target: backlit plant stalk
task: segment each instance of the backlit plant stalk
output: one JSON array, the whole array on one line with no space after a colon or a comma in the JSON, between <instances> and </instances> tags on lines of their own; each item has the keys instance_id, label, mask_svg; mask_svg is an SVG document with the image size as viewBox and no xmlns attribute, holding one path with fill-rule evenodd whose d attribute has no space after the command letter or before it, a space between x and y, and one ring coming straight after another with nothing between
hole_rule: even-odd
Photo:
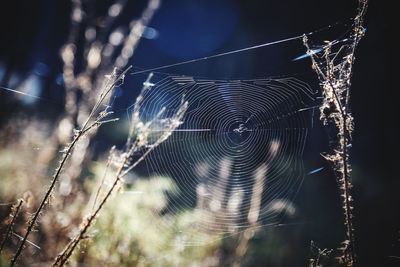
<instances>
[{"instance_id":1,"label":"backlit plant stalk","mask_svg":"<svg viewBox=\"0 0 400 267\"><path fill-rule=\"evenodd\" d=\"M132 116L131 127L128 136L125 150L118 157L114 152L114 148L112 148L107 168L114 162L116 169L111 187L106 192L104 196L96 207L96 201L104 184L105 176L101 180L100 187L96 192L95 203L94 201L92 212L84 218L80 226L79 232L66 246L59 254L56 258L52 266L64 266L70 258L80 241L87 238L87 233L95 221L101 210L112 195L123 183L123 177L127 175L129 171L136 167L139 163L143 161L147 155L163 142L168 139L175 129L181 126L183 117L188 107L188 102L185 102L183 98L175 114L170 118L161 118L166 109L165 107L161 108L156 116L146 123L142 122L140 118L140 107L146 92L151 89L150 80L153 74L150 74L147 80L144 84L141 94L137 98L134 107ZM149 135L152 133L153 125L156 129L156 131L161 133L156 140L152 143L149 142ZM143 152L142 156L132 163L131 159L137 152ZM162 127L161 132L158 127L160 123Z\"/></svg>"},{"instance_id":2,"label":"backlit plant stalk","mask_svg":"<svg viewBox=\"0 0 400 267\"><path fill-rule=\"evenodd\" d=\"M89 8L86 2L81 0L71 0L70 30L66 42L60 52L63 65L63 79L66 93L65 100L64 113L59 119L58 125L49 140L50 144L43 149L38 158L39 166L44 166L38 171L44 174L48 171L45 167L50 165L56 154L58 147L70 142L69 131L81 124L87 117L99 94L104 75L111 72L113 66L119 69L124 69L133 55L148 25L161 4L161 0L148 0L147 5L143 10L139 18L135 18L127 25L117 23L127 11L128 0L116 0L109 7L107 13L101 16ZM72 153L71 158L64 171L68 184L72 184L80 175L85 166L85 162L89 161L91 157L89 146L97 133L95 128L86 135L86 142L82 142ZM65 193L66 197L71 193Z\"/></svg>"},{"instance_id":3,"label":"backlit plant stalk","mask_svg":"<svg viewBox=\"0 0 400 267\"><path fill-rule=\"evenodd\" d=\"M348 150L351 146L352 133L354 128L353 123L353 117L350 110L349 104L352 70L355 59L355 50L360 40L364 35L365 31L363 24L368 2L367 0L359 0L358 12L354 20L353 28L349 38L342 40L330 42L322 47L323 56L319 56L315 49L311 49L307 38L305 35L303 41L312 60L312 67L318 76L322 90L323 98L323 102L320 108L320 118L324 125L335 133L330 137L333 145L331 153L323 156L333 164L338 180L338 182L343 204L346 238L339 249L341 252L339 256L339 262L348 266L355 266L355 260L354 237L351 190L352 186L350 176L351 169L350 167ZM338 46L342 41L344 44Z\"/></svg>"},{"instance_id":4,"label":"backlit plant stalk","mask_svg":"<svg viewBox=\"0 0 400 267\"><path fill-rule=\"evenodd\" d=\"M114 120L105 120L106 117L111 114L111 113L106 110L100 112L94 121L93 120L105 98L106 98L113 89L117 83L119 83L123 80L126 73L130 68L127 68L123 73L118 76L115 70L113 74L108 76L97 102L94 106L88 117L83 125L80 130L76 130L73 138L72 142L65 147L63 151L63 155L61 160L53 176L51 183L44 196L37 210L34 214L27 227L26 232L11 262L11 266L15 265L21 253L30 234L35 226L38 219L46 204L48 204L50 197L64 167L69 157L78 141L89 131L103 124Z\"/></svg>"}]
</instances>

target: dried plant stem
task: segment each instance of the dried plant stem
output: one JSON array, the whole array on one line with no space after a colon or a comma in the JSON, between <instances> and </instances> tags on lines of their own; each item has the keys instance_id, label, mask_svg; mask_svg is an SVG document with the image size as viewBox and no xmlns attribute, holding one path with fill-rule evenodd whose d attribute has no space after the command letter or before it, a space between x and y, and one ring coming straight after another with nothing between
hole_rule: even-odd
<instances>
[{"instance_id":1,"label":"dried plant stem","mask_svg":"<svg viewBox=\"0 0 400 267\"><path fill-rule=\"evenodd\" d=\"M157 115L148 122L144 123L140 120L139 111L145 92L145 91L150 90L150 86L144 85L141 94L138 96L134 105L134 110L129 133L125 150L117 160L116 171L113 183L96 208L96 203L102 187L103 186L105 177L103 176L100 185L95 194L94 206L92 208L92 212L85 218L81 224L79 232L66 246L63 251L59 253L52 266L63 266L69 259L81 240L85 239L87 236L87 232L92 225L102 209L113 193L117 188L119 184L123 182L123 177L131 170L144 160L147 155L163 142L168 139L174 130L181 125L183 117L188 107L188 103L182 98L181 104L175 114L170 119L170 124L166 125L161 136L157 138L154 143L149 146L147 137L150 132L154 122L158 121L166 109L165 107L161 108ZM136 151L147 148L140 158L133 163L129 162ZM113 153L114 149L112 147L106 169L110 166L114 156ZM135 136L135 142L131 142L133 136ZM150 74L148 80L151 78L152 74Z\"/></svg>"},{"instance_id":2,"label":"dried plant stem","mask_svg":"<svg viewBox=\"0 0 400 267\"><path fill-rule=\"evenodd\" d=\"M110 92L114 87L117 82L121 81L126 73L130 68L129 66L122 74L118 76L115 75L114 79L110 79L109 82L105 86L97 102L93 108L89 116L83 125L81 130L75 132L74 138L70 144L64 149L64 153L59 165L56 170L50 185L45 194L37 210L34 214L28 225L26 232L11 262L11 267L15 265L24 247L28 237L32 231L35 226L38 219L44 207L48 202L51 195L56 184L59 179L61 172L71 153L76 144L84 134L95 127L109 121L102 121L102 119L110 113L105 112L101 113L97 119L91 124L88 124L100 106L105 98Z\"/></svg>"},{"instance_id":3,"label":"dried plant stem","mask_svg":"<svg viewBox=\"0 0 400 267\"><path fill-rule=\"evenodd\" d=\"M50 144L41 151L38 160L42 167L38 170L42 173L48 171L44 168L53 160L57 151L55 148L66 143L67 138L63 132L66 127L72 128L81 124L82 118L86 118L90 108L96 102L103 75L110 72L110 66L114 66L120 69L124 69L133 55L146 28L161 4L161 0L149 0L140 17L131 21L129 25L130 30L126 33L116 27L129 1L125 0L115 0L104 17L96 17L88 8L85 1L79 0L71 0L70 29L67 41L62 48L60 53L63 64L63 75L66 94L64 107L65 113L59 119L58 126L49 139ZM80 174L85 161L89 161L91 156L88 147L97 132L94 128L86 137L88 142L81 143L79 149L75 149L71 156L72 160L65 167L65 172L69 174L71 182L76 180ZM110 43L110 37L114 33L123 34L122 43L118 45ZM82 31L96 33L87 35L82 41L81 36ZM103 21L101 27L94 22ZM116 9L120 10L117 12L110 12ZM80 157L74 157L77 153ZM80 52L82 47L84 53ZM96 58L101 60L92 60Z\"/></svg>"},{"instance_id":4,"label":"dried plant stem","mask_svg":"<svg viewBox=\"0 0 400 267\"><path fill-rule=\"evenodd\" d=\"M77 141L79 140L82 135L82 132L78 132L80 133L76 136L75 136L73 140L67 148L63 157L54 175L51 183L37 210L30 221L25 234L16 253L15 254L11 262L11 267L14 266L23 249L25 245L25 243L28 237L32 231L41 212L46 203L47 203L56 183L57 182L62 169L70 154Z\"/></svg>"},{"instance_id":5,"label":"dried plant stem","mask_svg":"<svg viewBox=\"0 0 400 267\"><path fill-rule=\"evenodd\" d=\"M7 228L4 238L1 243L0 248L0 255L8 238L9 237L16 219L24 202L23 198L22 200L21 198L18 203L15 207L13 207L10 215L12 218L12 219Z\"/></svg>"},{"instance_id":6,"label":"dried plant stem","mask_svg":"<svg viewBox=\"0 0 400 267\"><path fill-rule=\"evenodd\" d=\"M312 67L317 74L321 84L323 97L323 102L320 108L321 113L320 118L324 125L335 132L331 137L332 144L332 152L324 156L327 160L331 162L337 175L340 193L341 194L344 213L344 222L346 238L339 249L341 252L338 258L341 263L349 267L355 266L355 246L354 231L352 217L352 206L350 172L351 172L348 149L351 145L351 141L353 128L353 118L350 112L349 104L352 70L355 59L355 50L365 31L363 27L363 23L367 8L368 0L359 0L358 12L354 20L353 28L351 33L345 44L336 49L333 48L335 42L330 42L322 47L323 52L323 56L319 56L313 52L309 45L306 35L303 40L312 61Z\"/></svg>"},{"instance_id":7,"label":"dried plant stem","mask_svg":"<svg viewBox=\"0 0 400 267\"><path fill-rule=\"evenodd\" d=\"M117 187L119 183L121 183L124 176L131 170L144 160L147 155L153 150L162 142L171 134L162 135L157 141L156 141L154 145L150 148L136 161L128 167L127 166L131 157L138 147L140 147L141 139L136 139L135 143L131 144L129 149L127 153L125 153L120 163L115 175L114 181L112 185L103 198L96 209L82 222L81 227L79 234L72 239L67 245L61 253L57 256L53 266L63 266L69 259L80 241L86 238L86 234L90 227L93 223L96 218L103 207ZM184 109L185 111L187 107L187 103L186 102ZM178 110L178 117L183 116L183 114L179 114ZM172 128L171 131L172 131L176 128ZM158 113L161 114L162 112Z\"/></svg>"},{"instance_id":8,"label":"dried plant stem","mask_svg":"<svg viewBox=\"0 0 400 267\"><path fill-rule=\"evenodd\" d=\"M116 173L116 177L111 187L98 206L95 211L86 218L81 229L79 233L76 237L72 239L63 251L57 256L56 260L52 266L63 266L68 260L71 256L76 247L82 239L84 239L87 232L99 213L112 194L119 183L121 182L123 170L129 159L129 155L126 154L123 161L119 167Z\"/></svg>"},{"instance_id":9,"label":"dried plant stem","mask_svg":"<svg viewBox=\"0 0 400 267\"><path fill-rule=\"evenodd\" d=\"M351 185L349 174L349 164L347 148L349 139L347 125L343 129L343 133L341 136L342 152L343 150L342 159L343 169L341 181L342 185L344 208L346 234L349 241L348 257L350 266L354 266L355 256L354 251L355 253L354 242L355 242L353 233L354 231L352 220L352 214L351 197L350 193ZM347 119L347 115L346 111L342 111L342 120L346 123Z\"/></svg>"}]
</instances>

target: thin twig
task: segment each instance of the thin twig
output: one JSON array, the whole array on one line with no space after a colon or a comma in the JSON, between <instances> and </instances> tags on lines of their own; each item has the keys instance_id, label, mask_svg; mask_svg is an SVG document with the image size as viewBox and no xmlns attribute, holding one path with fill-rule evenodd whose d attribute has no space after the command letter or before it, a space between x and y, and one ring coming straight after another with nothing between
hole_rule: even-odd
<instances>
[{"instance_id":1,"label":"thin twig","mask_svg":"<svg viewBox=\"0 0 400 267\"><path fill-rule=\"evenodd\" d=\"M139 112L143 97L144 92L148 89L145 85L140 95L138 96L134 105L134 113L136 113L131 121L132 125L127 138L125 153L121 153L121 159L118 161L117 170L114 177L114 182L96 208L95 207L101 189L104 183L105 176L104 175L96 193L94 205L92 208L92 212L82 221L80 231L66 246L58 255L55 260L52 266L63 266L69 259L81 240L86 238L87 232L99 214L103 207L109 199L119 184L123 182L123 177L131 170L135 167L152 151L163 142L169 138L173 131L181 125L183 117L188 107L188 103L182 98L181 104L172 118L168 119L171 124L166 125L163 132L148 149L144 152L142 156L133 163L129 163L134 153L146 146L148 141L146 132L150 132L154 122L158 121L165 110L163 106L157 115L148 122L144 124L140 119ZM106 169L111 164L112 160L113 149L112 148ZM135 143L130 141L135 134ZM137 134L136 131L137 131L143 134Z\"/></svg>"},{"instance_id":2,"label":"thin twig","mask_svg":"<svg viewBox=\"0 0 400 267\"><path fill-rule=\"evenodd\" d=\"M98 101L93 108L89 116L82 127L82 130L76 131L72 142L63 150L65 151L59 165L56 170L50 185L37 210L30 221L25 234L20 244L16 253L11 261L11 267L15 265L23 249L28 237L32 231L44 207L47 203L60 176L62 170L73 149L82 136L90 129L94 127L94 124L88 127L88 124L103 101L109 92L113 89L117 82L123 79L126 73L131 67L129 67L121 74L114 79L109 85L105 87Z\"/></svg>"},{"instance_id":3,"label":"thin twig","mask_svg":"<svg viewBox=\"0 0 400 267\"><path fill-rule=\"evenodd\" d=\"M12 231L13 226L21 208L24 202L24 200L23 199L19 199L17 206L12 208L12 211L10 215L12 218L12 219L7 228L4 238L1 243L0 248L0 255L2 251L7 240L9 236Z\"/></svg>"},{"instance_id":4,"label":"thin twig","mask_svg":"<svg viewBox=\"0 0 400 267\"><path fill-rule=\"evenodd\" d=\"M87 231L109 198L118 184L121 180L121 174L123 170L124 166L127 162L129 158L129 154L126 154L123 161L118 170L116 174L116 178L110 189L109 189L107 193L100 203L96 210L83 222L83 226L79 233L79 235L74 238L59 255L53 265L54 266L63 266L68 260L71 256L76 247L79 243L79 241L83 239Z\"/></svg>"}]
</instances>

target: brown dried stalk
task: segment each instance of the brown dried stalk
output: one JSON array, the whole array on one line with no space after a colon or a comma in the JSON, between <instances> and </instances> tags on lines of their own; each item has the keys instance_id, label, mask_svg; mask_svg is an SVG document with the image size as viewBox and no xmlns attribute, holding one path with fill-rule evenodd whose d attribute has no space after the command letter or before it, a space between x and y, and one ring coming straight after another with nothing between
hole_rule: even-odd
<instances>
[{"instance_id":1,"label":"brown dried stalk","mask_svg":"<svg viewBox=\"0 0 400 267\"><path fill-rule=\"evenodd\" d=\"M353 129L353 118L351 114L349 104L352 70L355 59L355 50L365 31L363 27L364 18L367 8L368 0L359 0L358 12L354 20L353 29L346 43L338 48L334 46L343 40L330 42L323 47L323 56L318 56L310 46L308 42L308 38L304 36L304 43L312 60L312 67L317 74L320 81L324 99L320 109L321 114L320 119L329 129L333 129L335 133L331 138L333 142L332 153L324 155L327 160L331 162L338 177L339 188L342 197L344 213L344 223L346 230L346 239L342 244L340 251L339 261L347 266L355 266L354 235L351 191L352 185L350 179L350 167L348 149L351 145L351 141Z\"/></svg>"},{"instance_id":2,"label":"brown dried stalk","mask_svg":"<svg viewBox=\"0 0 400 267\"><path fill-rule=\"evenodd\" d=\"M19 199L18 204L14 205L12 208L10 215L12 218L11 222L8 225L4 238L1 243L0 248L0 255L2 251L7 240L11 233L16 219L24 202L24 200L23 199Z\"/></svg>"},{"instance_id":3,"label":"brown dried stalk","mask_svg":"<svg viewBox=\"0 0 400 267\"><path fill-rule=\"evenodd\" d=\"M127 140L126 148L119 158L115 159L117 170L114 176L112 185L101 200L97 208L92 209L92 212L82 220L79 233L68 243L64 249L56 258L52 266L64 266L72 255L81 240L86 239L88 230L93 224L103 207L109 199L114 191L123 183L123 177L131 170L144 160L146 156L160 144L165 141L182 122L183 117L188 107L188 103L182 100L181 104L174 116L167 119L169 122L164 128L162 133L153 144L148 145L148 134L152 132L151 126L157 122L166 109L162 108L156 116L150 121L144 124L140 119L139 111L145 92L151 88L149 81L152 75L151 73L145 83L141 93L136 100L133 111L131 126ZM140 158L133 163L130 162L133 155L137 152L147 148L147 149ZM95 206L102 186L104 183L103 177L99 188L96 192L94 206ZM135 137L135 141L132 143L131 139ZM110 155L111 160L115 155ZM108 166L112 164L107 164Z\"/></svg>"},{"instance_id":4,"label":"brown dried stalk","mask_svg":"<svg viewBox=\"0 0 400 267\"><path fill-rule=\"evenodd\" d=\"M94 106L88 117L80 130L75 131L75 133L72 142L65 147L63 151L64 152L61 160L56 170L50 185L43 198L37 210L34 214L28 225L26 232L20 244L16 253L11 261L11 266L15 265L24 247L28 237L34 228L39 217L46 204L47 204L52 193L55 185L59 179L61 172L63 168L74 148L77 142L89 131L105 123L109 122L114 120L102 120L106 117L111 113L103 110L97 117L94 122L91 122L104 100L112 90L115 86L115 85L123 80L125 75L130 68L128 68L121 74L117 76L116 71L108 77L108 80L105 84L96 104Z\"/></svg>"}]
</instances>

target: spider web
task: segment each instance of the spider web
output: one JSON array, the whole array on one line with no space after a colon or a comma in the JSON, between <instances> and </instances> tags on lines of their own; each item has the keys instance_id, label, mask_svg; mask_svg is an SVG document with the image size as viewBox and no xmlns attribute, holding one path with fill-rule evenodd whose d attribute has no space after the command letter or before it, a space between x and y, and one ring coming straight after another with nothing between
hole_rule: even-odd
<instances>
[{"instance_id":1,"label":"spider web","mask_svg":"<svg viewBox=\"0 0 400 267\"><path fill-rule=\"evenodd\" d=\"M276 223L286 214L293 215L294 209L291 202L296 195L304 176L302 157L310 121L310 114L314 100L314 93L307 84L296 78L240 80L231 81L198 79L184 76L168 76L151 82L153 87L145 96L141 108L142 120L152 119L162 107L171 108L166 113L174 111L183 98L190 103L183 123L171 136L143 161L140 167L145 170L149 176L166 176L172 178L179 189L177 194L168 196L168 203L162 214L174 216L187 209L194 209L197 215L192 226L192 235L183 242L187 244L201 245L204 241L202 234L207 233L229 234L241 231L251 226L260 226ZM157 138L156 128L151 134L150 138Z\"/></svg>"}]
</instances>

